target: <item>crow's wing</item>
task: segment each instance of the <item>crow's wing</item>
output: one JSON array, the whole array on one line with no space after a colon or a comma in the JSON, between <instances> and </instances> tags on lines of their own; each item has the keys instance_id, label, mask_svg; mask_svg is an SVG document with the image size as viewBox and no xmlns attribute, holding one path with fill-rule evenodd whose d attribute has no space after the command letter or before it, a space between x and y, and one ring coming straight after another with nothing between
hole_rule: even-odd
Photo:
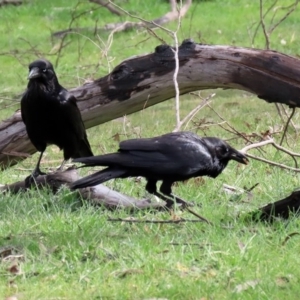
<instances>
[{"instance_id":1,"label":"crow's wing","mask_svg":"<svg viewBox=\"0 0 300 300\"><path fill-rule=\"evenodd\" d=\"M125 141L120 143L120 149L118 153L109 154L87 158L82 158L74 160L76 162L81 162L87 165L92 166L98 165L103 166L116 166L122 168L127 168L136 171L154 173L162 175L164 174L173 175L179 174L184 176L188 176L197 173L203 174L213 166L212 158L205 145L201 143L201 140L197 142L192 140L182 139L180 135L169 134L160 137L145 139L134 139Z\"/></svg>"},{"instance_id":2,"label":"crow's wing","mask_svg":"<svg viewBox=\"0 0 300 300\"><path fill-rule=\"evenodd\" d=\"M120 153L126 152L133 153L141 152L138 157L144 157L140 160L145 159L145 165L149 163L146 158L154 164L152 165L158 166L157 172L159 169L159 164L169 172L174 171L181 172L187 175L197 173L201 174L213 168L213 159L210 152L202 138L191 132L173 132L158 137L143 139L133 139L120 142Z\"/></svg>"},{"instance_id":3,"label":"crow's wing","mask_svg":"<svg viewBox=\"0 0 300 300\"><path fill-rule=\"evenodd\" d=\"M29 111L28 96L28 92L27 89L23 95L22 94L21 103L21 116L24 123L25 124L27 124L28 117L30 113Z\"/></svg>"},{"instance_id":4,"label":"crow's wing","mask_svg":"<svg viewBox=\"0 0 300 300\"><path fill-rule=\"evenodd\" d=\"M168 152L175 144L183 144L186 142L190 142L189 136L186 134L192 134L188 132L173 132L175 133L170 133L163 135L151 138L130 139L130 140L121 141L119 145L120 150L125 150L132 151L130 150L152 151L164 151Z\"/></svg>"},{"instance_id":5,"label":"crow's wing","mask_svg":"<svg viewBox=\"0 0 300 300\"><path fill-rule=\"evenodd\" d=\"M72 95L68 91L62 87L60 87L60 91L58 95L58 99L60 103L60 109L64 117L66 125L77 137L80 142L79 148L80 147L81 156L93 156L90 145L88 141L87 136L80 112L77 105L77 99Z\"/></svg>"},{"instance_id":6,"label":"crow's wing","mask_svg":"<svg viewBox=\"0 0 300 300\"><path fill-rule=\"evenodd\" d=\"M168 162L168 158L164 155L158 152L133 151L127 152L120 152L89 157L83 157L74 159L73 162L78 162L83 163L87 166L113 166L129 168L150 168L158 164L164 164Z\"/></svg>"},{"instance_id":7,"label":"crow's wing","mask_svg":"<svg viewBox=\"0 0 300 300\"><path fill-rule=\"evenodd\" d=\"M69 127L73 129L74 132L76 132L80 138L84 138L85 133L85 129L84 125L82 121L81 115L77 105L77 101L75 97L69 93L66 89L62 88L61 89L58 95L58 99L60 103L60 108L63 113L64 117L65 115L65 120Z\"/></svg>"}]
</instances>

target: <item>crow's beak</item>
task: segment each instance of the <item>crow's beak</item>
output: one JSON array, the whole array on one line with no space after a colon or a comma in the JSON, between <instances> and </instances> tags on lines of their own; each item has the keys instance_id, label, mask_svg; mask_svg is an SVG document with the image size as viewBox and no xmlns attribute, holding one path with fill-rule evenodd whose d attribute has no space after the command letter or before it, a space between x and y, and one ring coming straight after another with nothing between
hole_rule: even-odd
<instances>
[{"instance_id":1,"label":"crow's beak","mask_svg":"<svg viewBox=\"0 0 300 300\"><path fill-rule=\"evenodd\" d=\"M41 76L40 69L37 67L35 67L31 69L29 73L28 77L29 81L31 79L37 78Z\"/></svg>"},{"instance_id":2,"label":"crow's beak","mask_svg":"<svg viewBox=\"0 0 300 300\"><path fill-rule=\"evenodd\" d=\"M231 155L231 159L235 160L240 163L245 164L247 165L249 162L248 158L245 155L238 151L234 151Z\"/></svg>"}]
</instances>

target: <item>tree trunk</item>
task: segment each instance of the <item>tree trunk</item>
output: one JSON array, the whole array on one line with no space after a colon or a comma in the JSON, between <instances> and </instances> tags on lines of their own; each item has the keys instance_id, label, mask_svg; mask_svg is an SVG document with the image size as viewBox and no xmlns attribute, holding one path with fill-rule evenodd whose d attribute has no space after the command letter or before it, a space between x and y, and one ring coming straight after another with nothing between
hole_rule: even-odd
<instances>
[{"instance_id":1,"label":"tree trunk","mask_svg":"<svg viewBox=\"0 0 300 300\"><path fill-rule=\"evenodd\" d=\"M181 95L192 91L216 88L235 89L244 90L255 94L260 98L270 102L284 103L292 107L300 107L300 60L275 51L251 49L226 46L216 46L196 44L189 40L185 40L179 48L179 66L178 82ZM174 53L172 48L166 45L162 45L155 48L155 52L147 55L139 56L126 60L116 67L111 73L104 77L71 90L71 92L77 99L86 128L92 127L108 121L149 107L163 101L174 97L175 93L172 76L175 66ZM25 128L19 111L0 124L0 164L2 169L13 165L37 151L28 139Z\"/></svg>"}]
</instances>

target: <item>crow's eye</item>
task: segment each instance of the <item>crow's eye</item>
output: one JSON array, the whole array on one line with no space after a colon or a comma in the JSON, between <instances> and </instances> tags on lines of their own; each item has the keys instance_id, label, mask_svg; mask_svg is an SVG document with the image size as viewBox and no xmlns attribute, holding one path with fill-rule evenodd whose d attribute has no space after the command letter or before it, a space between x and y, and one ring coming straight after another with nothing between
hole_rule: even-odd
<instances>
[{"instance_id":1,"label":"crow's eye","mask_svg":"<svg viewBox=\"0 0 300 300\"><path fill-rule=\"evenodd\" d=\"M43 69L42 72L45 73L47 72L47 69Z\"/></svg>"},{"instance_id":2,"label":"crow's eye","mask_svg":"<svg viewBox=\"0 0 300 300\"><path fill-rule=\"evenodd\" d=\"M222 146L223 147L216 147L216 151L217 155L221 157L225 155L226 156L229 151L230 150L226 147Z\"/></svg>"}]
</instances>

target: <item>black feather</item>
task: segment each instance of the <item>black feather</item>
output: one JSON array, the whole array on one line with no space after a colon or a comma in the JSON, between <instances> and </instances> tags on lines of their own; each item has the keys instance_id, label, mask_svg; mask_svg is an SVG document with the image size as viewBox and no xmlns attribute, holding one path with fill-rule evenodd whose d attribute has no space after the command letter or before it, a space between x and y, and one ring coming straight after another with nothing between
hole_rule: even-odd
<instances>
[{"instance_id":1,"label":"black feather","mask_svg":"<svg viewBox=\"0 0 300 300\"><path fill-rule=\"evenodd\" d=\"M32 174L34 177L42 173L39 168L41 157L48 144L54 144L63 150L64 159L84 157L93 155L90 145L88 141L84 125L82 120L81 115L76 103L76 98L70 94L67 90L60 85L57 78L52 65L49 61L40 59L33 62L29 65L29 82L26 91L21 100L21 113L24 124L25 123L28 136L32 143L41 154L36 167Z\"/></svg>"},{"instance_id":2,"label":"black feather","mask_svg":"<svg viewBox=\"0 0 300 300\"><path fill-rule=\"evenodd\" d=\"M209 176L215 178L224 170L230 160L232 159L244 164L248 162L246 156L233 148L227 143L219 138L209 137L202 138L191 132L175 132L152 138L144 139L133 139L120 142L119 152L97 156L75 159L74 162L79 162L85 164L85 166L107 166L108 168L74 182L72 186L73 189L91 186L102 183L113 178L121 178L141 176L146 178L148 182L146 186L146 190L151 193L162 196L156 191L156 182L162 180L163 182L160 188L161 192L166 195L171 196L171 187L174 182L186 180L193 177L202 176Z\"/></svg>"}]
</instances>

